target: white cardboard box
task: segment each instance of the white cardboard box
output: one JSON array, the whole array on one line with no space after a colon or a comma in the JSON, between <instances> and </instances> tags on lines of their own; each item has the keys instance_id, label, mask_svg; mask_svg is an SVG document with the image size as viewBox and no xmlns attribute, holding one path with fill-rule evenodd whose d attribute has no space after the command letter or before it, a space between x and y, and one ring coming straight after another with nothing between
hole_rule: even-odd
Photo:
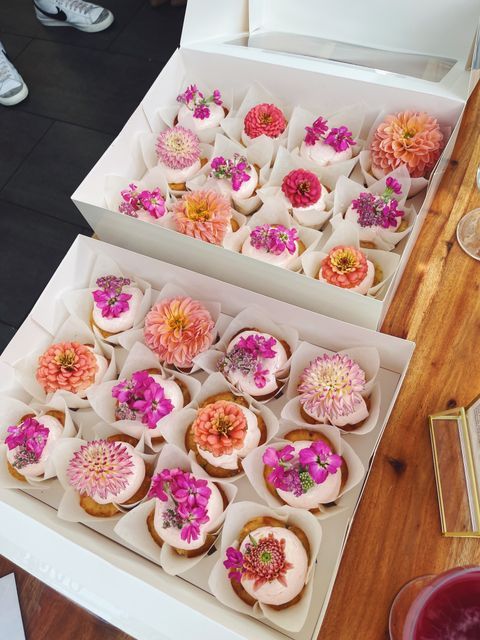
<instances>
[{"instance_id":1,"label":"white cardboard box","mask_svg":"<svg viewBox=\"0 0 480 640\"><path fill-rule=\"evenodd\" d=\"M97 235L101 239L324 314L370 328L380 327L396 290L454 146L466 100L478 77L478 71L466 71L480 14L477 0L464 0L460 3L406 0L395 8L380 0L370 0L360 3L342 0L327 4L318 0L204 0L189 0L180 48L175 52L117 138L71 197ZM159 130L158 106L174 105L176 96L190 81L231 88L238 103L253 81L258 82L284 102L298 104L317 113L332 113L344 106L363 102L369 107L367 122L371 123L380 111L424 110L437 116L443 124L452 127L452 135L430 180L429 190L417 199L418 216L412 232L396 249L403 254L396 274L375 299L359 295L256 260L108 210L104 200L104 179L109 173L139 180L145 171L132 155L139 133Z\"/></svg>"},{"instance_id":2,"label":"white cardboard box","mask_svg":"<svg viewBox=\"0 0 480 640\"><path fill-rule=\"evenodd\" d=\"M311 640L316 638L326 609L352 520L364 487L361 483L345 496L345 511L322 521L324 543L314 585L314 596L307 621L300 633L288 634L223 607L208 592L208 573L218 556L218 550L180 578L168 576L154 563L116 543L110 522L95 524L96 532L83 525L59 520L53 507L58 504L60 493L56 485L44 493L7 490L0 491L0 552L48 584L86 608L136 637L148 640L190 638L229 640L244 638ZM204 298L221 302L223 314L234 315L250 304L260 306L270 317L296 328L303 339L333 351L358 345L375 346L380 354L381 369L378 377L382 398L379 420L374 430L363 436L348 435L344 438L352 445L366 468L374 454L403 381L414 347L413 343L329 318L102 242L79 235L24 323L0 357L0 379L3 392L14 385L12 364L49 340L67 315L59 301L63 292L87 286L90 267L99 252L114 259L124 271L150 281L157 290L170 281ZM260 501L244 477L237 484L240 498ZM268 405L277 413L283 402L281 397Z\"/></svg>"}]
</instances>

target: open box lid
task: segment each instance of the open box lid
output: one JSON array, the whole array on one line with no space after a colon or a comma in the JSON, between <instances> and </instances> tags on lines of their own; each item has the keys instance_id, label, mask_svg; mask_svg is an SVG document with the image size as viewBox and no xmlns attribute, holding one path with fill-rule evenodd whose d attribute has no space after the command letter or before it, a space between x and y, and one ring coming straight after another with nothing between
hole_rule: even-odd
<instances>
[{"instance_id":1,"label":"open box lid","mask_svg":"<svg viewBox=\"0 0 480 640\"><path fill-rule=\"evenodd\" d=\"M387 84L465 101L477 80L477 73L471 72L478 66L477 35L480 12L480 0L405 0L395 8L384 0L365 0L359 4L348 0L337 0L328 3L323 0L224 0L189 0L181 40L182 48L205 50L221 54L252 59L380 84Z\"/></svg>"}]
</instances>

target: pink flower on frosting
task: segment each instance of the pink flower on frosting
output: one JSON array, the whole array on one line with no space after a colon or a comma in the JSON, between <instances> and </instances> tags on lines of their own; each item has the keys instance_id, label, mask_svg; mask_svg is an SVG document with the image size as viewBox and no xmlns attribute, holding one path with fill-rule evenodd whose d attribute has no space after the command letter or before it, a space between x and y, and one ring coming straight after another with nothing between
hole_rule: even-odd
<instances>
[{"instance_id":1,"label":"pink flower on frosting","mask_svg":"<svg viewBox=\"0 0 480 640\"><path fill-rule=\"evenodd\" d=\"M443 136L437 119L424 112L416 112L406 111L385 117L385 121L380 124L374 134L371 144L371 155L372 165L386 174L400 166L405 164L412 178L427 177L435 165L441 153L443 146Z\"/></svg>"},{"instance_id":2,"label":"pink flower on frosting","mask_svg":"<svg viewBox=\"0 0 480 640\"><path fill-rule=\"evenodd\" d=\"M152 191L144 190L139 193L137 185L131 183L128 189L122 190L121 194L123 201L119 206L119 212L132 217L138 218L138 212L143 210L148 213L152 217L156 219L163 217L166 211L165 199L163 197L159 188L156 188Z\"/></svg>"},{"instance_id":3,"label":"pink flower on frosting","mask_svg":"<svg viewBox=\"0 0 480 640\"><path fill-rule=\"evenodd\" d=\"M327 420L331 421L355 412L363 402L362 394L365 390L365 373L356 362L346 355L337 354L331 355L325 354L313 360L301 375L298 390L300 403L309 414L321 421Z\"/></svg>"},{"instance_id":4,"label":"pink flower on frosting","mask_svg":"<svg viewBox=\"0 0 480 640\"><path fill-rule=\"evenodd\" d=\"M156 143L156 151L160 162L172 169L180 170L190 167L200 159L201 150L198 136L191 130L178 125L175 127L167 129L158 135Z\"/></svg>"},{"instance_id":5,"label":"pink flower on frosting","mask_svg":"<svg viewBox=\"0 0 480 640\"><path fill-rule=\"evenodd\" d=\"M284 178L282 184L282 191L294 208L302 208L310 206L316 203L320 199L322 192L322 186L317 176L312 172L302 169L296 169L288 173Z\"/></svg>"},{"instance_id":6,"label":"pink flower on frosting","mask_svg":"<svg viewBox=\"0 0 480 640\"><path fill-rule=\"evenodd\" d=\"M252 107L245 117L244 124L244 130L248 137L253 139L263 135L272 138L277 138L285 131L287 124L286 118L281 110L273 104L263 103Z\"/></svg>"},{"instance_id":7,"label":"pink flower on frosting","mask_svg":"<svg viewBox=\"0 0 480 640\"><path fill-rule=\"evenodd\" d=\"M396 219L404 216L404 211L397 209L399 203L392 195L400 195L402 189L400 183L392 177L386 178L386 187L384 191L381 195L377 195L367 192L363 192L359 194L358 198L352 201L352 208L357 211L358 217L358 224L362 227L378 226L387 229L390 227L397 227L400 222Z\"/></svg>"},{"instance_id":8,"label":"pink flower on frosting","mask_svg":"<svg viewBox=\"0 0 480 640\"><path fill-rule=\"evenodd\" d=\"M327 479L328 475L336 473L342 464L342 458L332 452L331 448L325 443L321 441L315 441L307 448L302 449L299 453L300 464L308 469L309 474L314 483L321 484Z\"/></svg>"},{"instance_id":9,"label":"pink flower on frosting","mask_svg":"<svg viewBox=\"0 0 480 640\"><path fill-rule=\"evenodd\" d=\"M305 127L306 133L304 141L307 146L312 146L321 141L330 146L338 153L345 151L351 146L355 146L356 142L353 138L351 133L348 128L344 126L336 127L329 129L327 120L320 116L312 125Z\"/></svg>"},{"instance_id":10,"label":"pink flower on frosting","mask_svg":"<svg viewBox=\"0 0 480 640\"><path fill-rule=\"evenodd\" d=\"M239 405L233 402L223 401L218 401L200 409L192 426L194 439L198 447L210 452L216 457L230 454L235 450L243 447L247 429L247 423L245 415Z\"/></svg>"},{"instance_id":11,"label":"pink flower on frosting","mask_svg":"<svg viewBox=\"0 0 480 640\"><path fill-rule=\"evenodd\" d=\"M185 91L185 92L177 96L177 101L186 105L189 110L193 111L193 117L199 119L207 119L210 115L210 109L209 105L213 103L219 106L222 105L221 95L219 90L215 89L212 95L207 97L200 91L196 85L192 84Z\"/></svg>"},{"instance_id":12,"label":"pink flower on frosting","mask_svg":"<svg viewBox=\"0 0 480 640\"><path fill-rule=\"evenodd\" d=\"M217 365L220 372L227 377L231 372L238 371L245 375L253 375L255 386L262 389L266 386L267 378L270 372L269 369L263 369L262 360L274 359L277 353L274 348L277 343L276 339L272 337L268 339L260 335L252 334L247 337L242 337L222 358Z\"/></svg>"},{"instance_id":13,"label":"pink flower on frosting","mask_svg":"<svg viewBox=\"0 0 480 640\"><path fill-rule=\"evenodd\" d=\"M298 248L299 237L296 228L289 229L282 225L273 225L265 224L253 228L250 234L250 243L252 247L260 251L265 251L274 255L280 255L286 251L291 255L295 254Z\"/></svg>"},{"instance_id":14,"label":"pink flower on frosting","mask_svg":"<svg viewBox=\"0 0 480 640\"><path fill-rule=\"evenodd\" d=\"M213 342L215 324L209 312L200 302L188 297L179 296L174 298L160 301L150 310L145 319L145 326L144 335L147 346L158 355L161 361L182 368L188 368L192 366L193 358L209 348Z\"/></svg>"},{"instance_id":15,"label":"pink flower on frosting","mask_svg":"<svg viewBox=\"0 0 480 640\"><path fill-rule=\"evenodd\" d=\"M133 409L143 414L142 421L147 424L149 428L155 428L161 419L173 411L174 407L170 399L166 398L163 387L153 380L143 392L142 397L134 401L132 405Z\"/></svg>"},{"instance_id":16,"label":"pink flower on frosting","mask_svg":"<svg viewBox=\"0 0 480 640\"><path fill-rule=\"evenodd\" d=\"M19 425L9 426L7 429L7 436L4 441L9 450L17 449L13 466L18 469L20 469L30 464L35 464L39 461L47 442L49 434L49 429L43 425L34 418L28 417Z\"/></svg>"},{"instance_id":17,"label":"pink flower on frosting","mask_svg":"<svg viewBox=\"0 0 480 640\"><path fill-rule=\"evenodd\" d=\"M177 201L174 207L175 220L178 231L186 235L214 244L221 245L230 226L231 212L230 202L228 198L212 190L201 190L185 193L181 200Z\"/></svg>"},{"instance_id":18,"label":"pink flower on frosting","mask_svg":"<svg viewBox=\"0 0 480 640\"><path fill-rule=\"evenodd\" d=\"M152 429L156 428L159 421L174 410L174 406L170 399L165 396L164 388L151 377L147 371L139 371L132 374L130 378L122 380L112 388L112 397L116 398L118 402L115 412L115 416L117 420L121 420L130 419L135 420L140 416L142 423Z\"/></svg>"},{"instance_id":19,"label":"pink flower on frosting","mask_svg":"<svg viewBox=\"0 0 480 640\"><path fill-rule=\"evenodd\" d=\"M74 455L70 461L67 470L68 481L75 490L94 499L98 497L104 500L111 498L112 500L126 488L133 473L133 459L124 443L104 440L96 440L83 445Z\"/></svg>"},{"instance_id":20,"label":"pink flower on frosting","mask_svg":"<svg viewBox=\"0 0 480 640\"><path fill-rule=\"evenodd\" d=\"M96 283L99 289L91 292L96 305L102 312L102 317L112 318L116 318L128 311L129 307L128 301L132 298L132 294L127 294L122 292L123 287L131 284L130 279L109 275L97 279Z\"/></svg>"},{"instance_id":21,"label":"pink flower on frosting","mask_svg":"<svg viewBox=\"0 0 480 640\"><path fill-rule=\"evenodd\" d=\"M77 342L64 342L52 345L39 359L39 365L36 372L36 378L46 393L62 390L78 393L93 384L98 369L98 365L93 350Z\"/></svg>"},{"instance_id":22,"label":"pink flower on frosting","mask_svg":"<svg viewBox=\"0 0 480 640\"><path fill-rule=\"evenodd\" d=\"M226 159L222 156L218 156L212 159L211 164L212 172L212 176L218 179L226 179L230 180L234 191L238 191L244 182L246 182L250 180L249 172L251 171L247 159L243 156L234 153L233 159Z\"/></svg>"},{"instance_id":23,"label":"pink flower on frosting","mask_svg":"<svg viewBox=\"0 0 480 640\"><path fill-rule=\"evenodd\" d=\"M344 288L353 288L359 285L366 278L368 271L367 259L364 253L352 246L345 246L341 245L331 249L329 253L323 260L321 264L321 275L324 280L330 284Z\"/></svg>"},{"instance_id":24,"label":"pink flower on frosting","mask_svg":"<svg viewBox=\"0 0 480 640\"><path fill-rule=\"evenodd\" d=\"M250 536L251 542L246 545L243 555L243 560L242 573L244 578L248 580L254 581L253 588L254 591L268 582L278 581L283 586L287 587L286 575L288 570L295 566L286 560L285 547L285 538L278 539L271 532L266 536L255 540Z\"/></svg>"}]
</instances>

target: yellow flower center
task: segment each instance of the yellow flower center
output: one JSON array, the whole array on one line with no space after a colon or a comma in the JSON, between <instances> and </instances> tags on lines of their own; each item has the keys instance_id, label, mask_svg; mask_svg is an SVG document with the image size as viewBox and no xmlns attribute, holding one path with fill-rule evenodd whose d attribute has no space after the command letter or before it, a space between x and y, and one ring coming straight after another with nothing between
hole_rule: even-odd
<instances>
[{"instance_id":1,"label":"yellow flower center","mask_svg":"<svg viewBox=\"0 0 480 640\"><path fill-rule=\"evenodd\" d=\"M187 202L185 210L185 214L190 220L195 221L205 221L209 220L211 216L211 212L209 211L208 204L207 200L201 200L194 202Z\"/></svg>"},{"instance_id":2,"label":"yellow flower center","mask_svg":"<svg viewBox=\"0 0 480 640\"><path fill-rule=\"evenodd\" d=\"M402 136L403 138L408 140L412 138L416 135L417 131L414 129L405 128L402 132Z\"/></svg>"},{"instance_id":3,"label":"yellow flower center","mask_svg":"<svg viewBox=\"0 0 480 640\"><path fill-rule=\"evenodd\" d=\"M260 122L263 124L268 124L272 123L272 117L270 114L266 113L262 113L260 116Z\"/></svg>"},{"instance_id":4,"label":"yellow flower center","mask_svg":"<svg viewBox=\"0 0 480 640\"><path fill-rule=\"evenodd\" d=\"M187 326L187 319L186 315L179 311L171 312L167 320L168 327L173 331L184 330Z\"/></svg>"},{"instance_id":5,"label":"yellow flower center","mask_svg":"<svg viewBox=\"0 0 480 640\"><path fill-rule=\"evenodd\" d=\"M310 189L310 183L307 181L303 181L299 183L297 188L298 190L302 195L305 194L309 193Z\"/></svg>"},{"instance_id":6,"label":"yellow flower center","mask_svg":"<svg viewBox=\"0 0 480 640\"><path fill-rule=\"evenodd\" d=\"M341 249L332 255L330 259L331 266L333 270L338 273L346 273L351 272L358 268L359 265L357 257L351 250L347 249Z\"/></svg>"},{"instance_id":7,"label":"yellow flower center","mask_svg":"<svg viewBox=\"0 0 480 640\"><path fill-rule=\"evenodd\" d=\"M73 368L75 362L76 356L74 350L68 349L63 352L59 354L55 357L55 362L60 366L69 369Z\"/></svg>"},{"instance_id":8,"label":"yellow flower center","mask_svg":"<svg viewBox=\"0 0 480 640\"><path fill-rule=\"evenodd\" d=\"M213 420L213 424L218 433L224 436L227 436L232 427L231 421L227 417L223 416L218 416Z\"/></svg>"}]
</instances>

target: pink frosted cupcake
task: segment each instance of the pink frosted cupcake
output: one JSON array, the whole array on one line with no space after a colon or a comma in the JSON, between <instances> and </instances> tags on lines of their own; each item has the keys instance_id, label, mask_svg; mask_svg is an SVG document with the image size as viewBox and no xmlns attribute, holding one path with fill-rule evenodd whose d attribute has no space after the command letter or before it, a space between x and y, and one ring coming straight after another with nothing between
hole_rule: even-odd
<instances>
[{"instance_id":1,"label":"pink frosted cupcake","mask_svg":"<svg viewBox=\"0 0 480 640\"><path fill-rule=\"evenodd\" d=\"M327 121L321 116L314 121L312 125L305 128L306 134L300 148L300 155L307 160L313 163L319 167L323 167L327 166L348 160L353 157L353 148L356 144L351 132L344 126L330 128Z\"/></svg>"},{"instance_id":2,"label":"pink frosted cupcake","mask_svg":"<svg viewBox=\"0 0 480 640\"><path fill-rule=\"evenodd\" d=\"M328 193L326 188L320 182L317 176L312 172L302 169L291 170L284 178L281 187L288 205L294 214L297 214L310 211L321 211L325 210L325 198Z\"/></svg>"},{"instance_id":3,"label":"pink frosted cupcake","mask_svg":"<svg viewBox=\"0 0 480 640\"><path fill-rule=\"evenodd\" d=\"M194 83L181 94L177 96L177 102L181 103L177 118L180 125L184 122L191 122L190 118L192 118L195 132L199 132L218 127L225 117L225 111L222 105L223 103L220 91L216 88L211 95L205 96Z\"/></svg>"},{"instance_id":4,"label":"pink frosted cupcake","mask_svg":"<svg viewBox=\"0 0 480 640\"><path fill-rule=\"evenodd\" d=\"M234 199L243 199L250 198L255 192L258 185L258 175L254 166L248 162L245 157L238 154L234 154L233 158L226 158L219 156L212 159L210 164L211 168L210 177L215 180L220 192L225 195Z\"/></svg>"},{"instance_id":5,"label":"pink frosted cupcake","mask_svg":"<svg viewBox=\"0 0 480 640\"><path fill-rule=\"evenodd\" d=\"M368 260L365 254L360 250L352 246L346 246L341 245L332 248L321 264L318 276L319 280L345 289L365 295L374 284L376 273L374 264Z\"/></svg>"},{"instance_id":6,"label":"pink frosted cupcake","mask_svg":"<svg viewBox=\"0 0 480 640\"><path fill-rule=\"evenodd\" d=\"M346 430L354 430L369 416L369 410L364 397L366 385L366 374L357 363L346 355L337 354L331 355L325 354L314 359L303 371L297 388L302 415L307 422L323 424L328 423Z\"/></svg>"},{"instance_id":7,"label":"pink frosted cupcake","mask_svg":"<svg viewBox=\"0 0 480 640\"><path fill-rule=\"evenodd\" d=\"M371 144L371 169L374 176L379 179L402 165L406 166L412 178L428 178L439 158L444 145L444 138L437 119L424 112L418 112L404 111L387 117L378 127L374 134Z\"/></svg>"},{"instance_id":8,"label":"pink frosted cupcake","mask_svg":"<svg viewBox=\"0 0 480 640\"><path fill-rule=\"evenodd\" d=\"M84 345L74 341L54 344L39 358L39 363L36 373L36 379L47 394L60 390L67 391L84 398L88 389L94 384L101 382L108 368L108 362L105 357L94 352L93 347Z\"/></svg>"},{"instance_id":9,"label":"pink frosted cupcake","mask_svg":"<svg viewBox=\"0 0 480 640\"><path fill-rule=\"evenodd\" d=\"M164 130L158 135L156 143L156 149L159 165L163 171L171 189L175 191L183 191L187 188L185 182L198 173L202 166L200 143L198 136L191 130L178 125L178 126Z\"/></svg>"},{"instance_id":10,"label":"pink frosted cupcake","mask_svg":"<svg viewBox=\"0 0 480 640\"><path fill-rule=\"evenodd\" d=\"M186 235L212 244L221 245L228 231L239 229L232 217L232 211L229 198L213 190L200 190L185 193L175 205L173 211L177 230Z\"/></svg>"},{"instance_id":11,"label":"pink frosted cupcake","mask_svg":"<svg viewBox=\"0 0 480 640\"><path fill-rule=\"evenodd\" d=\"M164 196L158 187L151 191L144 189L140 190L135 183L131 183L128 188L121 191L122 201L119 206L119 212L138 219L149 222L155 222L164 216L167 210Z\"/></svg>"},{"instance_id":12,"label":"pink frosted cupcake","mask_svg":"<svg viewBox=\"0 0 480 640\"><path fill-rule=\"evenodd\" d=\"M272 104L262 103L251 108L245 117L244 124L244 128L242 132L242 142L247 146L254 140L260 136L264 135L275 140L284 133L287 126L287 121L285 116L279 108Z\"/></svg>"},{"instance_id":13,"label":"pink frosted cupcake","mask_svg":"<svg viewBox=\"0 0 480 640\"><path fill-rule=\"evenodd\" d=\"M93 304L90 320L91 326L96 326L105 339L112 335L131 329L134 325L135 318L143 299L143 293L138 286L128 278L111 275L105 275L96 280L97 289L92 292Z\"/></svg>"},{"instance_id":14,"label":"pink frosted cupcake","mask_svg":"<svg viewBox=\"0 0 480 640\"><path fill-rule=\"evenodd\" d=\"M183 370L189 370L193 365L193 359L201 353L209 349L215 339L215 323L209 312L200 302L184 296L179 296L174 298L163 300L152 307L145 319L144 335L146 344L153 352L157 354L161 363L174 366Z\"/></svg>"},{"instance_id":15,"label":"pink frosted cupcake","mask_svg":"<svg viewBox=\"0 0 480 640\"><path fill-rule=\"evenodd\" d=\"M298 236L297 230L294 227L289 229L282 225L271 225L265 224L253 228L242 246L241 253L250 257L284 268L292 268L296 260L305 250L305 246Z\"/></svg>"}]
</instances>

